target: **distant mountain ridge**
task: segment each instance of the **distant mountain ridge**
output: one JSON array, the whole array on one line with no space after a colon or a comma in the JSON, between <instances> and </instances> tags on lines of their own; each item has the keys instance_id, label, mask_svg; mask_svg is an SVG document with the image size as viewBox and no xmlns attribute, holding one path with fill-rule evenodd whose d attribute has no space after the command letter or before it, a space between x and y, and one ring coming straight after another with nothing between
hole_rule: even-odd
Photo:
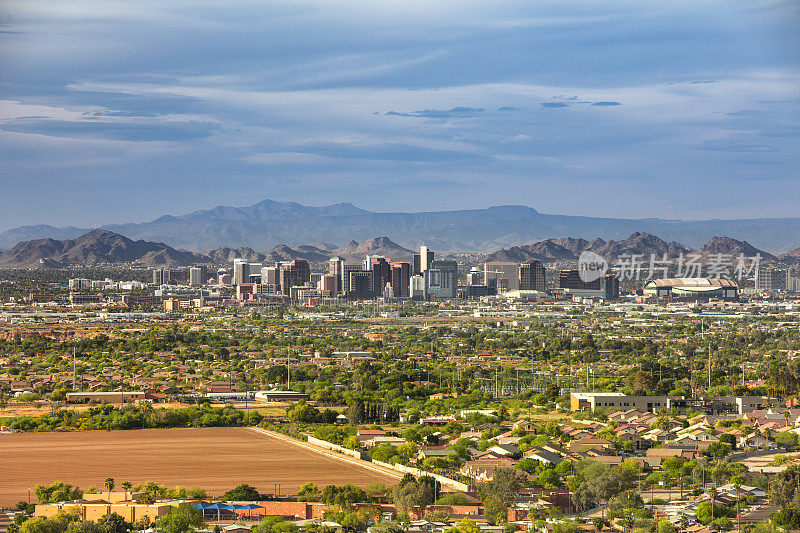
<instances>
[{"instance_id":1,"label":"distant mountain ridge","mask_svg":"<svg viewBox=\"0 0 800 533\"><path fill-rule=\"evenodd\" d=\"M41 268L62 268L74 266L91 266L117 264L136 264L152 268L186 266L197 264L229 265L237 258L244 258L251 262L271 263L303 258L311 263L320 263L338 255L350 260L363 259L365 255L383 255L396 261L410 258L411 253L385 237L370 238L360 243L354 241L339 249L328 243L318 243L314 245L302 245L295 249L281 243L265 254L246 247L217 249L205 254L176 249L162 243L134 240L104 229L94 229L74 239L58 240L47 238L21 242L9 250L0 254L0 268L24 269Z\"/></svg>"},{"instance_id":2,"label":"distant mountain ridge","mask_svg":"<svg viewBox=\"0 0 800 533\"><path fill-rule=\"evenodd\" d=\"M559 238L612 241L625 239L632 233L646 233L693 248L699 247L715 235L726 235L774 253L784 252L797 247L800 233L800 218L689 221L657 219L620 219L544 214L527 206L510 205L468 210L407 213L382 213L365 210L348 203L319 207L306 206L296 203L265 200L248 207L220 206L179 216L166 215L149 222L107 225L103 228L133 239L168 243L172 247L204 252L224 247L248 247L254 250L268 250L282 243L292 246L310 242L344 243L353 240L360 242L381 234L408 249L427 243L433 250L480 252L537 243L551 238L553 243L570 250L570 241L558 242ZM7 249L21 241L42 238L73 239L89 230L71 227L60 228L41 225L19 227L0 233L0 248ZM550 253L561 253L556 247Z\"/></svg>"},{"instance_id":3,"label":"distant mountain ridge","mask_svg":"<svg viewBox=\"0 0 800 533\"><path fill-rule=\"evenodd\" d=\"M332 244L323 242L293 248L281 243L264 254L247 247L214 249L207 254L175 249L163 243L133 240L107 230L95 229L75 239L58 240L46 238L22 242L0 255L0 268L58 268L115 264L135 264L152 268L186 266L198 264L230 266L235 258L244 258L251 262L270 263L303 259L318 265L336 255L350 261L362 261L366 255L383 256L396 261L409 261L414 253L385 237L372 237L361 242L353 241L339 248ZM695 251L675 241L667 242L651 234L635 232L620 241L596 239L589 241L579 238L565 238L549 239L532 244L497 250L483 257L476 258L474 262L503 261L519 263L536 259L545 263L564 261L576 261L583 251L592 251L612 260L624 254L641 256L643 261L647 261L652 253L659 258L666 254L672 260L680 255L699 254L707 260L715 254L724 254L734 259L742 254L749 258L760 254L764 261L778 261L789 264L800 264L800 247L777 257L742 241L726 237L715 236Z\"/></svg>"},{"instance_id":4,"label":"distant mountain ridge","mask_svg":"<svg viewBox=\"0 0 800 533\"><path fill-rule=\"evenodd\" d=\"M674 241L667 242L657 236L646 233L634 232L624 240L607 242L597 238L590 242L583 239L549 239L532 244L497 250L487 255L484 261L502 261L521 262L538 260L544 263L560 261L577 261L582 251L592 251L610 260L625 255L639 255L646 261L653 255L659 258L667 257L673 259L682 255L687 256L691 254L699 255L706 259L715 254L722 254L737 258L741 254L748 258L760 254L763 260L770 261L776 259L774 255L754 247L747 242L725 237L715 236L696 250ZM788 261L794 259L793 252L785 254ZM796 251L799 257L800 251Z\"/></svg>"}]
</instances>

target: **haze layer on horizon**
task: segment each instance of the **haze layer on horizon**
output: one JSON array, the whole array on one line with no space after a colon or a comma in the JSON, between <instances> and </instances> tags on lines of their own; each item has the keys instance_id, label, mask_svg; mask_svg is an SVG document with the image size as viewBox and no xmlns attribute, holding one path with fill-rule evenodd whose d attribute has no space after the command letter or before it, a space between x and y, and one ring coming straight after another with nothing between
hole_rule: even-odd
<instances>
[{"instance_id":1,"label":"haze layer on horizon","mask_svg":"<svg viewBox=\"0 0 800 533\"><path fill-rule=\"evenodd\" d=\"M800 9L795 1L625 2L385 2L239 1L231 5L196 0L171 2L87 0L62 4L37 0L7 0L0 8L0 55L5 72L0 92L0 228L39 223L82 226L145 221L166 213L179 214L222 204L244 206L266 198L315 205L349 202L372 211L427 211L524 203L542 212L610 217L719 218L796 217L800 195Z\"/></svg>"}]
</instances>

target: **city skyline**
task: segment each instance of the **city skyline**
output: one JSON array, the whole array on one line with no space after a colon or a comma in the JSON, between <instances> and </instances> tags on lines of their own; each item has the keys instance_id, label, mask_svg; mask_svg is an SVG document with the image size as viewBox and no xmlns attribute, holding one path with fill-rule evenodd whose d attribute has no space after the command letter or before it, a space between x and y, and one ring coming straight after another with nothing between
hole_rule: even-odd
<instances>
[{"instance_id":1,"label":"city skyline","mask_svg":"<svg viewBox=\"0 0 800 533\"><path fill-rule=\"evenodd\" d=\"M691 219L796 217L798 151L800 14L792 2L676 2L668 6L626 2L599 5L546 2L534 6L512 2L443 4L401 3L237 3L232 6L175 2L165 5L124 2L84 2L72 5L9 1L0 14L6 80L0 87L1 228L40 224L88 226L150 220L165 213L178 214L217 205L248 205L260 197L320 206L346 201L374 211L437 211L522 203L547 213L628 218L652 217Z\"/></svg>"}]
</instances>

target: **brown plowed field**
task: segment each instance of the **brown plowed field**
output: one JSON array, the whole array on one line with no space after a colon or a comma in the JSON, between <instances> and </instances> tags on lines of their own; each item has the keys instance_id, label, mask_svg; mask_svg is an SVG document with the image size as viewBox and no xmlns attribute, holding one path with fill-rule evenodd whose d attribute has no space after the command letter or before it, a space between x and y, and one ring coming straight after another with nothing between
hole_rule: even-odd
<instances>
[{"instance_id":1,"label":"brown plowed field","mask_svg":"<svg viewBox=\"0 0 800 533\"><path fill-rule=\"evenodd\" d=\"M60 480L85 488L94 485L102 490L105 478L112 477L117 481L117 490L123 481L139 482L152 481L169 486L203 487L211 495L218 495L242 483L251 484L264 493L273 493L275 485L280 484L282 494L295 493L304 482L311 481L319 485L351 483L364 486L372 482L380 482L390 486L396 483L396 479L324 456L283 441L242 428L193 428L187 429L74 432L64 433L29 433L0 435L0 506L12 505L21 500L27 500L28 490L36 485Z\"/></svg>"}]
</instances>

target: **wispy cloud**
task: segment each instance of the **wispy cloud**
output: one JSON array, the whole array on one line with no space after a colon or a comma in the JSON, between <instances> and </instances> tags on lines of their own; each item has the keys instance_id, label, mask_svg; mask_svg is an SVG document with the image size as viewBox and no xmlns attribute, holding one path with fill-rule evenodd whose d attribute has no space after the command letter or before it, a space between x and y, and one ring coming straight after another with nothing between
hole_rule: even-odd
<instances>
[{"instance_id":1,"label":"wispy cloud","mask_svg":"<svg viewBox=\"0 0 800 533\"><path fill-rule=\"evenodd\" d=\"M0 11L4 75L0 90L0 226L44 222L80 224L86 210L77 208L91 189L99 223L160 215L170 197L169 212L179 212L218 203L237 204L264 196L310 202L359 200L364 207L391 210L402 201L405 210L519 202L542 208L557 205L578 214L642 216L700 215L711 210L706 200L687 199L681 191L698 183L727 185L725 202L755 216L787 207L776 199L800 196L800 183L779 181L800 166L798 87L800 83L800 19L792 2L674 2L655 10L650 4L624 1L570 5L554 0L531 2L465 0L459 3L388 0L383 2L245 1L227 5L212 1L96 0L68 3L39 0L6 0ZM585 191L597 190L599 181L616 183L630 193L628 202L599 202ZM780 194L759 195L747 189L756 175L760 184L782 183ZM119 203L122 190L153 201ZM425 183L426 195L414 195L415 184ZM26 207L34 201L44 208L34 213Z\"/></svg>"}]
</instances>

